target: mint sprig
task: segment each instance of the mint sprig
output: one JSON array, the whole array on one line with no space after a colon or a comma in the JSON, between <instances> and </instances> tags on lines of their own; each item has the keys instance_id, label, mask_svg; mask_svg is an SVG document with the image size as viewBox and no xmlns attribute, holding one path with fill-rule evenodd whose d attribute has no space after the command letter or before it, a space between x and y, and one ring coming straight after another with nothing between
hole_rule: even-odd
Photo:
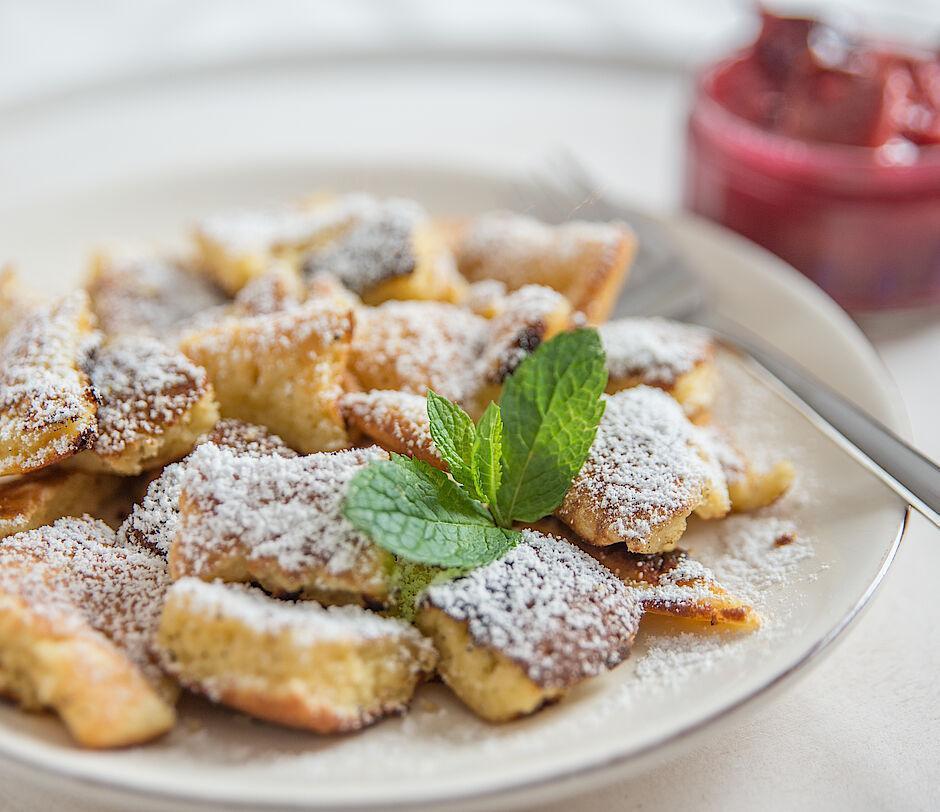
<instances>
[{"instance_id":1,"label":"mint sprig","mask_svg":"<svg viewBox=\"0 0 940 812\"><path fill-rule=\"evenodd\" d=\"M519 533L495 525L484 506L470 497L446 474L419 460L393 455L392 459L373 462L350 481L345 503L345 515L354 526L383 548L411 562L446 567L475 568L499 557L518 543Z\"/></svg>"},{"instance_id":2,"label":"mint sprig","mask_svg":"<svg viewBox=\"0 0 940 812\"><path fill-rule=\"evenodd\" d=\"M392 460L373 462L351 481L344 512L355 527L405 562L437 567L469 569L494 561L518 542L520 535L511 529L514 521L533 522L551 513L560 503L587 456L605 407L601 397L607 380L605 360L598 333L588 328L555 336L524 360L505 384L500 404L490 403L477 425L459 406L429 390L426 404L432 439L451 476L417 460L393 455Z\"/></svg>"}]
</instances>

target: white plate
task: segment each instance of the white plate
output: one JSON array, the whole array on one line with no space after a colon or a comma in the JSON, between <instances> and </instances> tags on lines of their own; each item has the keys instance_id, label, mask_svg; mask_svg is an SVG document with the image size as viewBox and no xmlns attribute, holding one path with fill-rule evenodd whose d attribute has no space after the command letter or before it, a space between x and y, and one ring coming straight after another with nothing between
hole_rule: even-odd
<instances>
[{"instance_id":1,"label":"white plate","mask_svg":"<svg viewBox=\"0 0 940 812\"><path fill-rule=\"evenodd\" d=\"M160 799L232 806L302 808L477 807L539 801L637 769L708 732L735 709L764 695L826 648L863 606L893 559L906 513L896 498L778 398L732 367L733 388L724 393L722 409L733 415L745 413L761 435L795 460L801 472L800 495L776 511L797 520L801 532L814 539L815 556L800 563L794 578L767 591L766 610L778 620L778 630L735 645L737 651L679 685L653 690L632 673L645 652L642 639L632 662L574 692L566 701L529 719L498 728L480 724L436 685L423 688L412 714L348 737L318 737L258 724L195 701L187 701L179 730L155 746L97 754L73 748L57 722L0 706L0 753L26 768L49 771L74 782L76 791L99 797L140 793L159 806ZM59 269L75 266L75 254L102 234L167 241L178 236L191 217L222 207L284 198L319 186L413 195L439 213L468 212L505 205L509 195L505 178L427 168L326 168L304 163L271 168L172 174L74 194L63 193L3 212L5 246L47 287L64 287L76 280ZM677 219L668 225L693 266L710 282L721 310L790 353L890 425L903 428L897 402L873 351L847 317L803 278L761 250L706 225ZM692 549L708 548L719 526L698 524L687 538Z\"/></svg>"}]
</instances>

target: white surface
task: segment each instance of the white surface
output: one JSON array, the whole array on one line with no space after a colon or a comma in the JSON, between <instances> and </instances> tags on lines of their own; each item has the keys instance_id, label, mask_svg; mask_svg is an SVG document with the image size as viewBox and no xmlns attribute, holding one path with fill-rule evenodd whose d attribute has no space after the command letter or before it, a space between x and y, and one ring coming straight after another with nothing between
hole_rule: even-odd
<instances>
[{"instance_id":1,"label":"white surface","mask_svg":"<svg viewBox=\"0 0 940 812\"><path fill-rule=\"evenodd\" d=\"M892 573L871 609L828 660L775 702L697 745L696 750L641 777L552 809L750 808L929 808L935 804L939 762L938 725L940 653L934 632L940 623L940 607L934 597L940 557L937 534L915 516ZM666 76L618 76L556 66L549 70L522 67L469 69L457 77L406 66L392 75L394 94L380 88L368 69L339 71L309 88L310 104L322 111L321 126L297 134L288 122L277 122L283 140L295 145L303 137L311 155L371 153L488 161L496 166L533 165L558 144L569 144L618 188L655 207L669 207L676 203L683 103L683 82ZM251 138L250 129L273 123L248 116L243 128L229 126L223 139L211 112L195 118L184 136L154 130L151 144L123 144L120 132L87 134L76 143L73 132L49 126L47 138L29 149L49 162L46 176L17 175L18 156L0 146L4 183L29 197L62 174L87 169L70 159L77 147L94 150L115 175L142 155L170 159L187 139L217 139L223 156ZM936 418L936 360L940 346L940 326L923 317L869 326L908 403L917 440L925 451L940 458L940 430ZM1 808L23 810L57 808L82 809L47 780L39 788L5 781ZM372 125L340 144L335 117L365 110ZM408 109L428 104L441 115L417 128L408 126ZM49 228L70 228L68 223L50 223ZM128 115L140 115L131 104Z\"/></svg>"}]
</instances>

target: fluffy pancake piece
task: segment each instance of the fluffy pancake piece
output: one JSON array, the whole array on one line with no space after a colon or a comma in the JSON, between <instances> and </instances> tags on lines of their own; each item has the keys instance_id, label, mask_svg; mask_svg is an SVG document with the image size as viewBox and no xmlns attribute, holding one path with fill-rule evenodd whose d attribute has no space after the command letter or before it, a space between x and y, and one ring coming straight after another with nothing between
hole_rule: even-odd
<instances>
[{"instance_id":1,"label":"fluffy pancake piece","mask_svg":"<svg viewBox=\"0 0 940 812\"><path fill-rule=\"evenodd\" d=\"M709 426L700 429L700 437L704 446L720 466L727 482L732 511L738 513L750 512L772 504L788 492L796 476L796 470L790 461L780 460L764 470L756 468L725 431L717 427Z\"/></svg>"},{"instance_id":2,"label":"fluffy pancake piece","mask_svg":"<svg viewBox=\"0 0 940 812\"><path fill-rule=\"evenodd\" d=\"M726 483L719 467L703 449L697 434L698 429L688 421L678 404L661 390L645 386L639 386L605 397L606 409L587 460L555 514L585 540L600 547L623 542L631 552L652 553L672 550L685 530L687 518L694 510L706 519L725 515L730 508Z\"/></svg>"},{"instance_id":3,"label":"fluffy pancake piece","mask_svg":"<svg viewBox=\"0 0 940 812\"><path fill-rule=\"evenodd\" d=\"M606 357L609 376L607 391L612 393L641 384L662 388L677 400L690 418L695 419L707 414L714 400L717 375L714 364L715 347L710 334L701 328L659 318L624 318L607 323L598 328Z\"/></svg>"},{"instance_id":4,"label":"fluffy pancake piece","mask_svg":"<svg viewBox=\"0 0 940 812\"><path fill-rule=\"evenodd\" d=\"M191 577L175 582L167 597L156 642L166 668L190 689L256 717L292 727L327 733L357 730L389 714L405 710L418 684L432 673L437 658L433 646L411 626L352 606L323 608L317 604L278 601L257 590L240 585L202 582Z\"/></svg>"},{"instance_id":5,"label":"fluffy pancake piece","mask_svg":"<svg viewBox=\"0 0 940 812\"><path fill-rule=\"evenodd\" d=\"M348 306L333 300L321 300L272 315L224 318L218 323L185 335L180 346L184 353L207 371L221 408L221 416L266 425L296 449L305 453L343 448L348 444L338 401L342 393L353 326L353 315Z\"/></svg>"},{"instance_id":6,"label":"fluffy pancake piece","mask_svg":"<svg viewBox=\"0 0 940 812\"><path fill-rule=\"evenodd\" d=\"M234 582L255 582L276 595L300 594L327 603L362 603L381 606L390 599L392 557L354 529L341 512L349 480L373 460L388 459L387 453L375 447L289 458L278 456L245 457L210 443L196 449L184 468L179 529L168 554L170 571L174 579L190 576Z\"/></svg>"},{"instance_id":7,"label":"fluffy pancake piece","mask_svg":"<svg viewBox=\"0 0 940 812\"><path fill-rule=\"evenodd\" d=\"M82 366L96 335L86 293L79 291L34 310L15 324L0 346L0 476L30 472L62 460L89 446L95 439L97 432L97 402L89 380Z\"/></svg>"},{"instance_id":8,"label":"fluffy pancake piece","mask_svg":"<svg viewBox=\"0 0 940 812\"><path fill-rule=\"evenodd\" d=\"M523 542L501 558L454 581L430 586L420 600L417 626L434 641L440 655L439 672L446 683L468 707L487 721L502 722L533 712L546 703L557 700L574 685L618 665L629 654L642 612L641 604L623 582L589 556L568 542L530 529L523 532Z\"/></svg>"},{"instance_id":9,"label":"fluffy pancake piece","mask_svg":"<svg viewBox=\"0 0 940 812\"><path fill-rule=\"evenodd\" d=\"M0 482L0 538L46 525L64 516L99 515L106 512L123 490L123 481L121 477L52 468L21 478Z\"/></svg>"},{"instance_id":10,"label":"fluffy pancake piece","mask_svg":"<svg viewBox=\"0 0 940 812\"><path fill-rule=\"evenodd\" d=\"M126 335L110 340L93 353L88 364L89 375L99 401L97 438L91 448L72 459L69 464L91 471L110 471L125 475L134 475L182 457L194 447L197 438L215 425L219 417L219 409L205 371L180 353L155 339L143 336Z\"/></svg>"},{"instance_id":11,"label":"fluffy pancake piece","mask_svg":"<svg viewBox=\"0 0 940 812\"><path fill-rule=\"evenodd\" d=\"M430 432L426 398L412 393L387 390L374 390L367 392L348 392L341 400L341 409L348 424L388 451L420 459L445 471L446 465L439 457Z\"/></svg>"},{"instance_id":12,"label":"fluffy pancake piece","mask_svg":"<svg viewBox=\"0 0 940 812\"><path fill-rule=\"evenodd\" d=\"M456 301L463 297L466 283L457 271L456 263L445 242L435 229L427 212L414 201L396 198L381 200L363 198L353 224L325 245L313 249L304 260L304 269L309 275L325 271L336 276L343 284L369 304L376 304L393 299L419 299Z\"/></svg>"},{"instance_id":13,"label":"fluffy pancake piece","mask_svg":"<svg viewBox=\"0 0 940 812\"><path fill-rule=\"evenodd\" d=\"M118 543L138 547L166 558L179 527L179 500L187 458L177 463L169 465L149 484L141 501L134 506L118 531ZM272 434L264 427L235 420L227 419L218 422L211 431L200 438L198 443L209 443L228 448L240 455L259 456L274 454L285 457L298 456L277 436Z\"/></svg>"},{"instance_id":14,"label":"fluffy pancake piece","mask_svg":"<svg viewBox=\"0 0 940 812\"><path fill-rule=\"evenodd\" d=\"M358 313L349 366L363 389L400 390L424 396L429 388L449 399L464 402L473 397L481 385L481 378L478 361L485 347L488 335L488 321L465 309L440 302L391 301L374 308L364 308Z\"/></svg>"},{"instance_id":15,"label":"fluffy pancake piece","mask_svg":"<svg viewBox=\"0 0 940 812\"><path fill-rule=\"evenodd\" d=\"M136 334L165 339L176 334L199 314L223 304L224 298L219 290L178 260L129 249L117 250L102 250L93 255L86 285L100 328L108 335Z\"/></svg>"},{"instance_id":16,"label":"fluffy pancake piece","mask_svg":"<svg viewBox=\"0 0 940 812\"><path fill-rule=\"evenodd\" d=\"M583 312L591 323L601 323L608 317L623 284L636 249L636 240L632 231L623 223L600 223L575 221L552 227L527 216L506 212L495 212L483 215L465 224L457 240L456 254L460 271L472 282L488 279L502 281L511 291L529 284L546 285L565 295L575 309Z\"/></svg>"},{"instance_id":17,"label":"fluffy pancake piece","mask_svg":"<svg viewBox=\"0 0 940 812\"><path fill-rule=\"evenodd\" d=\"M156 630L164 594L169 582L162 559L114 546L114 532L100 521L68 518L45 527L12 536L0 542L0 691L32 710L49 708L58 713L75 739L84 746L100 748L125 746L153 739L173 727L175 690L162 674L150 653L150 642Z\"/></svg>"}]
</instances>

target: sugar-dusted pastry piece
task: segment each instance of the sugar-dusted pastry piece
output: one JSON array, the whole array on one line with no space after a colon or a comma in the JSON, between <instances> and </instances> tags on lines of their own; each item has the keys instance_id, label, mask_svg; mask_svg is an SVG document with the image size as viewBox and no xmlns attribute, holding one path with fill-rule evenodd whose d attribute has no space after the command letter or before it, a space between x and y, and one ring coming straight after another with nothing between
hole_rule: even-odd
<instances>
[{"instance_id":1,"label":"sugar-dusted pastry piece","mask_svg":"<svg viewBox=\"0 0 940 812\"><path fill-rule=\"evenodd\" d=\"M0 482L0 538L46 525L62 517L89 514L99 516L109 512L115 500L119 498L124 486L121 477L70 470L54 467L23 477Z\"/></svg>"},{"instance_id":2,"label":"sugar-dusted pastry piece","mask_svg":"<svg viewBox=\"0 0 940 812\"><path fill-rule=\"evenodd\" d=\"M79 291L33 310L26 318L17 322L0 345L0 476L30 472L62 460L91 445L97 434L97 404L93 389L82 365L96 335L86 293Z\"/></svg>"},{"instance_id":3,"label":"sugar-dusted pastry piece","mask_svg":"<svg viewBox=\"0 0 940 812\"><path fill-rule=\"evenodd\" d=\"M598 546L623 543L633 552L653 553L671 550L685 531L687 518L693 511L704 518L714 518L726 514L730 508L726 485L720 469L698 442L697 428L689 422L678 404L661 390L646 386L639 386L605 397L606 409L587 460L555 514L587 541Z\"/></svg>"},{"instance_id":4,"label":"sugar-dusted pastry piece","mask_svg":"<svg viewBox=\"0 0 940 812\"><path fill-rule=\"evenodd\" d=\"M714 400L717 374L714 366L715 346L710 334L705 329L659 318L623 318L602 325L598 328L606 357L609 376L607 391L612 393L641 384L658 387L666 391L680 403L688 416L695 419L707 414Z\"/></svg>"},{"instance_id":5,"label":"sugar-dusted pastry piece","mask_svg":"<svg viewBox=\"0 0 940 812\"><path fill-rule=\"evenodd\" d=\"M433 646L410 625L351 606L325 608L313 602L293 603L272 599L259 590L237 584L206 583L192 577L175 582L166 599L156 644L166 668L191 690L258 718L323 734L357 730L387 715L405 711L418 684L433 673L436 657Z\"/></svg>"},{"instance_id":6,"label":"sugar-dusted pastry piece","mask_svg":"<svg viewBox=\"0 0 940 812\"><path fill-rule=\"evenodd\" d=\"M575 221L552 227L527 216L506 212L496 212L479 216L465 224L458 239L456 252L459 270L472 282L488 279L502 281L511 291L529 284L546 285L564 294L575 309L584 313L591 323L601 323L608 317L624 282L636 248L636 240L632 231L623 223L599 223Z\"/></svg>"},{"instance_id":7,"label":"sugar-dusted pastry piece","mask_svg":"<svg viewBox=\"0 0 940 812\"><path fill-rule=\"evenodd\" d=\"M482 380L479 362L488 337L488 321L465 309L441 302L391 301L374 308L364 308L358 312L350 362L351 370L363 389L401 390L424 396L429 388L452 400L464 402L473 397L479 388Z\"/></svg>"},{"instance_id":8,"label":"sugar-dusted pastry piece","mask_svg":"<svg viewBox=\"0 0 940 812\"><path fill-rule=\"evenodd\" d=\"M315 197L294 204L216 214L197 223L194 236L199 254L198 263L201 270L229 293L235 294L250 281L266 273L274 257L297 263L301 255L316 247L326 245L352 226L364 210L372 209L375 199L365 195L347 195L339 198Z\"/></svg>"},{"instance_id":9,"label":"sugar-dusted pastry piece","mask_svg":"<svg viewBox=\"0 0 940 812\"><path fill-rule=\"evenodd\" d=\"M198 437L213 427L219 418L219 408L205 371L168 345L146 336L124 335L109 340L91 355L87 368L99 402L97 417L98 426L97 437L90 449L77 455L69 461L70 465L84 470L113 472L124 475L134 475L180 458L193 448Z\"/></svg>"},{"instance_id":10,"label":"sugar-dusted pastry piece","mask_svg":"<svg viewBox=\"0 0 940 812\"><path fill-rule=\"evenodd\" d=\"M158 625L163 596L169 583L163 560L145 553L113 546L114 532L103 523L89 519L65 518L53 524L13 536L0 542L0 691L30 710L53 709L62 719L74 738L82 745L97 748L120 747L148 741L168 731L175 723L175 687L163 676L150 653L150 643Z\"/></svg>"},{"instance_id":11,"label":"sugar-dusted pastry piece","mask_svg":"<svg viewBox=\"0 0 940 812\"><path fill-rule=\"evenodd\" d=\"M417 299L457 301L463 297L466 283L458 272L453 256L423 207L412 200L390 198L383 200L373 200L370 205L361 207L350 227L325 244L314 248L304 260L303 266L308 274L327 272L336 276L343 284L369 304L376 304L393 299Z\"/></svg>"},{"instance_id":12,"label":"sugar-dusted pastry piece","mask_svg":"<svg viewBox=\"0 0 940 812\"><path fill-rule=\"evenodd\" d=\"M302 276L294 265L284 260L274 260L263 274L251 280L234 296L231 311L237 314L249 316L276 313L299 305L305 300L307 292Z\"/></svg>"},{"instance_id":13,"label":"sugar-dusted pastry piece","mask_svg":"<svg viewBox=\"0 0 940 812\"><path fill-rule=\"evenodd\" d=\"M461 304L476 314L488 319L492 319L504 309L508 291L506 284L498 279L482 279L469 285Z\"/></svg>"},{"instance_id":14,"label":"sugar-dusted pastry piece","mask_svg":"<svg viewBox=\"0 0 940 812\"><path fill-rule=\"evenodd\" d=\"M17 323L24 318L41 303L41 298L23 284L12 266L0 267L0 343L4 338Z\"/></svg>"},{"instance_id":15,"label":"sugar-dusted pastry piece","mask_svg":"<svg viewBox=\"0 0 940 812\"><path fill-rule=\"evenodd\" d=\"M374 390L367 392L352 392L345 394L341 400L341 408L347 423L386 450L423 460L440 469L445 469L445 464L439 457L430 433L426 398L412 393L389 390Z\"/></svg>"},{"instance_id":16,"label":"sugar-dusted pastry piece","mask_svg":"<svg viewBox=\"0 0 940 812\"><path fill-rule=\"evenodd\" d=\"M420 601L417 626L433 640L441 657L439 671L444 681L478 716L493 722L505 721L534 712L544 704L558 699L576 684L616 666L629 654L643 608L631 590L599 563L567 541L525 529L522 542L503 557L456 580L428 587Z\"/></svg>"},{"instance_id":17,"label":"sugar-dusted pastry piece","mask_svg":"<svg viewBox=\"0 0 940 812\"><path fill-rule=\"evenodd\" d=\"M541 285L527 285L507 295L498 312L490 321L484 350L481 359L484 384L490 390L480 396L487 401L497 399L499 387L508 376L512 374L521 362L544 342L572 326L573 316L570 303L563 295L552 289Z\"/></svg>"},{"instance_id":18,"label":"sugar-dusted pastry piece","mask_svg":"<svg viewBox=\"0 0 940 812\"><path fill-rule=\"evenodd\" d=\"M179 528L179 500L187 458L164 468L160 475L150 482L141 500L135 505L118 530L119 543L138 547L166 558ZM209 443L228 448L241 456L263 456L273 454L285 457L298 456L279 437L270 433L264 427L235 420L228 419L219 421L211 431L199 439L199 443Z\"/></svg>"},{"instance_id":19,"label":"sugar-dusted pastry piece","mask_svg":"<svg viewBox=\"0 0 940 812\"><path fill-rule=\"evenodd\" d=\"M168 341L198 316L223 304L225 299L217 288L195 273L182 261L138 250L101 250L93 255L86 285L100 328L108 335L142 334Z\"/></svg>"},{"instance_id":20,"label":"sugar-dusted pastry piece","mask_svg":"<svg viewBox=\"0 0 940 812\"><path fill-rule=\"evenodd\" d=\"M348 444L338 401L342 393L353 326L353 316L349 308L334 300L321 300L275 314L226 318L215 324L185 335L180 345L183 352L207 371L224 417L235 418L268 426L294 448L305 453L342 448Z\"/></svg>"},{"instance_id":21,"label":"sugar-dusted pastry piece","mask_svg":"<svg viewBox=\"0 0 940 812\"><path fill-rule=\"evenodd\" d=\"M789 460L779 460L766 469L758 469L739 449L727 433L719 427L707 426L699 430L700 441L720 466L727 482L732 511L738 513L750 512L770 505L786 494L795 479L796 470Z\"/></svg>"},{"instance_id":22,"label":"sugar-dusted pastry piece","mask_svg":"<svg viewBox=\"0 0 940 812\"><path fill-rule=\"evenodd\" d=\"M392 557L373 544L349 523L342 511L347 486L352 477L372 461L389 458L387 453L375 447L288 458L277 455L248 457L210 443L199 446L185 466L179 503L180 513L179 529L169 551L170 573L176 579L187 576L236 582L253 582L278 595L298 594L326 603L359 603L383 606L390 598Z\"/></svg>"}]
</instances>

